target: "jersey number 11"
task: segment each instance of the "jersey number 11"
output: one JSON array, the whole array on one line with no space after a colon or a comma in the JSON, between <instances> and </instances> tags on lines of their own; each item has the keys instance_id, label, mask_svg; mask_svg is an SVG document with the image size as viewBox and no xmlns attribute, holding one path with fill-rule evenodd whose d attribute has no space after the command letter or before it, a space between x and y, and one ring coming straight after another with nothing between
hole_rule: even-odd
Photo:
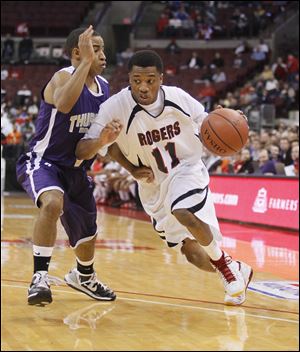
<instances>
[{"instance_id":1,"label":"jersey number 11","mask_svg":"<svg viewBox=\"0 0 300 352\"><path fill-rule=\"evenodd\" d=\"M176 143L170 142L166 144L165 149L169 154L172 160L171 165L171 167L172 169L177 166L180 162L176 155L175 144ZM157 148L155 148L152 152L153 155L155 159L159 170L164 173L168 173L168 170L166 166L165 165L163 158L159 149Z\"/></svg>"}]
</instances>

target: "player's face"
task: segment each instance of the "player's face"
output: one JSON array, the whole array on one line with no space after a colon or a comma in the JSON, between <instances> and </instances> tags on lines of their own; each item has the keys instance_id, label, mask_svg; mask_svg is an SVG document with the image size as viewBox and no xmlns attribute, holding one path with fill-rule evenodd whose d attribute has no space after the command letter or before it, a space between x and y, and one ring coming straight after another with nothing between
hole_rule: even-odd
<instances>
[{"instance_id":1,"label":"player's face","mask_svg":"<svg viewBox=\"0 0 300 352\"><path fill-rule=\"evenodd\" d=\"M139 104L144 105L148 105L154 103L157 97L160 87L162 83L162 79L163 75L157 71L157 68L153 66L145 67L134 66L129 74L129 80L133 97Z\"/></svg>"},{"instance_id":2,"label":"player's face","mask_svg":"<svg viewBox=\"0 0 300 352\"><path fill-rule=\"evenodd\" d=\"M92 44L94 51L94 58L90 71L95 74L98 75L102 73L106 66L106 57L104 53L104 43L103 39L99 36L94 36L90 39L92 40Z\"/></svg>"}]
</instances>

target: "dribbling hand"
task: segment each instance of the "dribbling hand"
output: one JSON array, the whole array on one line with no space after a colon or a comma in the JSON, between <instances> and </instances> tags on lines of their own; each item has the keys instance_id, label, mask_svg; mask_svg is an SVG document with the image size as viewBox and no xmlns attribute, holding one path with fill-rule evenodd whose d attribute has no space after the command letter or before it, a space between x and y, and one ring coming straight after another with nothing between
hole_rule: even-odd
<instances>
[{"instance_id":1,"label":"dribbling hand","mask_svg":"<svg viewBox=\"0 0 300 352\"><path fill-rule=\"evenodd\" d=\"M122 125L119 120L113 120L104 127L100 134L99 138L103 146L107 144L109 144L115 141L116 137L117 138L121 131L123 126Z\"/></svg>"},{"instance_id":2,"label":"dribbling hand","mask_svg":"<svg viewBox=\"0 0 300 352\"><path fill-rule=\"evenodd\" d=\"M246 115L244 115L244 113L240 110L236 110L238 113L244 117L247 122L248 120L248 119ZM217 105L216 109L220 109L224 107L220 105Z\"/></svg>"}]
</instances>

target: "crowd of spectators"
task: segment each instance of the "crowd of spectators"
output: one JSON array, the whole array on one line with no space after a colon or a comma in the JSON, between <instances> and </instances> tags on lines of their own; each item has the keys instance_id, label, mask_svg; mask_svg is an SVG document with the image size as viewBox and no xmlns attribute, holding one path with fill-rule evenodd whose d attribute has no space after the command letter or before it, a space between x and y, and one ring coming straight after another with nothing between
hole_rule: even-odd
<instances>
[{"instance_id":1,"label":"crowd of spectators","mask_svg":"<svg viewBox=\"0 0 300 352\"><path fill-rule=\"evenodd\" d=\"M164 9L156 23L156 32L158 38L169 38L173 37L180 38L188 38L203 39L207 41L211 39L228 37L235 38L257 36L271 24L278 15L284 13L291 2L285 1L268 1L270 2L261 1L249 2L231 1L167 1Z\"/></svg>"}]
</instances>

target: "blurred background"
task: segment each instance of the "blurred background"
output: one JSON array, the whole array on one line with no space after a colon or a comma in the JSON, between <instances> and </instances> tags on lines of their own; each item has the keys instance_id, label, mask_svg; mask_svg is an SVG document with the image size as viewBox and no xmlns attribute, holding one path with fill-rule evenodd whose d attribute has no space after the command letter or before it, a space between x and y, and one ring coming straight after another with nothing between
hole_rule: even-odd
<instances>
[{"instance_id":1,"label":"blurred background","mask_svg":"<svg viewBox=\"0 0 300 352\"><path fill-rule=\"evenodd\" d=\"M1 139L2 161L6 165L3 189L7 191L22 190L15 179L15 162L28 143L35 130L35 123L41 97L39 93L55 71L70 64L64 52L65 39L72 30L92 24L104 39L108 66L103 75L111 84L111 95L128 86L127 61L136 50L151 48L162 56L164 63L164 84L179 86L201 102L209 112L219 104L225 107L242 110L248 117L251 130L248 143L243 150L232 157L221 158L205 151L203 158L211 174L270 175L285 177L298 177L299 137L299 3L295 1L78 1L1 1Z\"/></svg>"}]
</instances>

